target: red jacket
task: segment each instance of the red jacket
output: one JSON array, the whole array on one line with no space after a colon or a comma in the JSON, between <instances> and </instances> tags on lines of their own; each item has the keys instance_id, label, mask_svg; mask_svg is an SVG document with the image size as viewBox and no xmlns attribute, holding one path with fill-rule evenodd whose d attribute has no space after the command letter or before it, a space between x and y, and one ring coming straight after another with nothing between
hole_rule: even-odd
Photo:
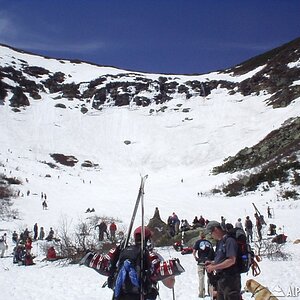
<instances>
[{"instance_id":1,"label":"red jacket","mask_svg":"<svg viewBox=\"0 0 300 300\"><path fill-rule=\"evenodd\" d=\"M111 223L113 224L110 224L109 230L112 231L116 231L117 229L117 227L115 223Z\"/></svg>"}]
</instances>

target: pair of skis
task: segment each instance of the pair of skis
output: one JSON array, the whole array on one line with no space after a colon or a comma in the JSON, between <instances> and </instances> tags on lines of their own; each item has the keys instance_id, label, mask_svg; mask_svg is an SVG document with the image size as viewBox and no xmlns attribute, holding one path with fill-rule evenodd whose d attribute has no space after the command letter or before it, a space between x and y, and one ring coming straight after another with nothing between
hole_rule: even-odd
<instances>
[{"instance_id":1,"label":"pair of skis","mask_svg":"<svg viewBox=\"0 0 300 300\"><path fill-rule=\"evenodd\" d=\"M133 226L138 209L140 204L141 204L142 218L142 242L143 244L144 232L144 188L145 182L148 177L148 175L144 175L146 176L141 176L141 181L137 198L135 204L131 219L128 229L127 234L125 241L122 246L121 249L122 250L124 249L128 246L130 238L132 231Z\"/></svg>"},{"instance_id":2,"label":"pair of skis","mask_svg":"<svg viewBox=\"0 0 300 300\"><path fill-rule=\"evenodd\" d=\"M121 251L125 249L129 244L130 237L132 233L132 231L136 216L139 207L141 204L141 230L141 273L141 282L140 300L144 300L144 288L143 281L145 278L144 262L146 245L145 244L145 235L144 214L144 190L145 182L148 177L148 175L144 175L146 176L141 176L141 180L138 194L133 211L131 219L125 240L121 247ZM173 300L175 300L175 292L174 288L172 288L172 292ZM114 300L114 296L113 294L113 298Z\"/></svg>"}]
</instances>

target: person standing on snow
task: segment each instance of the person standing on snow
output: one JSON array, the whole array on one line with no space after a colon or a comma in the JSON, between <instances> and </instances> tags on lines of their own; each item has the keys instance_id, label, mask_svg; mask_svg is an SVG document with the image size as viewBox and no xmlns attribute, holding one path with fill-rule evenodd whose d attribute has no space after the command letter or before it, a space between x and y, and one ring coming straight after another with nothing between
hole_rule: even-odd
<instances>
[{"instance_id":1,"label":"person standing on snow","mask_svg":"<svg viewBox=\"0 0 300 300\"><path fill-rule=\"evenodd\" d=\"M119 246L111 249L106 255L88 252L79 263L92 268L99 273L108 277L107 286L114 291L113 300L138 300L142 299L149 300L155 300L158 295L157 281L161 281L167 288L173 288L175 283L175 276L181 274L184 270L180 264L178 258L171 261L164 262L162 257L151 248L146 247L142 253L142 226L135 228L134 235L134 243L123 249ZM152 234L148 228L144 226L144 245L151 245L150 241ZM143 253L143 259L141 259Z\"/></svg>"},{"instance_id":2,"label":"person standing on snow","mask_svg":"<svg viewBox=\"0 0 300 300\"><path fill-rule=\"evenodd\" d=\"M217 286L217 300L241 300L241 278L240 274L236 265L236 261L238 253L238 246L236 241L234 238L227 235L225 230L224 230L219 222L215 221L210 221L207 225L205 232L206 234L210 233L215 240L217 240L216 251L215 257L213 261L206 261L206 269L208 273L216 272L218 277Z\"/></svg>"},{"instance_id":3,"label":"person standing on snow","mask_svg":"<svg viewBox=\"0 0 300 300\"><path fill-rule=\"evenodd\" d=\"M247 238L247 242L250 243L250 241L253 242L253 225L252 221L251 221L249 216L247 216L245 222L245 229Z\"/></svg>"},{"instance_id":4,"label":"person standing on snow","mask_svg":"<svg viewBox=\"0 0 300 300\"><path fill-rule=\"evenodd\" d=\"M206 238L205 232L201 231L199 236L199 240L197 240L193 248L193 255L195 259L197 262L198 267L199 287L199 293L198 297L203 298L205 297L205 270L206 272L205 266L205 262L208 261L212 261L214 258L214 252L213 247L210 241L209 242Z\"/></svg>"},{"instance_id":5,"label":"person standing on snow","mask_svg":"<svg viewBox=\"0 0 300 300\"><path fill-rule=\"evenodd\" d=\"M39 240L43 240L45 236L44 228L42 227L40 227Z\"/></svg>"},{"instance_id":6,"label":"person standing on snow","mask_svg":"<svg viewBox=\"0 0 300 300\"><path fill-rule=\"evenodd\" d=\"M99 227L98 228L99 232L99 241L103 241L104 239L104 233L106 233L108 239L109 236L107 230L107 225L103 219L100 223L101 224L96 225L95 228Z\"/></svg>"},{"instance_id":7,"label":"person standing on snow","mask_svg":"<svg viewBox=\"0 0 300 300\"><path fill-rule=\"evenodd\" d=\"M243 226L241 220L241 218L238 218L237 222L235 224L235 228L239 228L243 230Z\"/></svg>"},{"instance_id":8,"label":"person standing on snow","mask_svg":"<svg viewBox=\"0 0 300 300\"><path fill-rule=\"evenodd\" d=\"M115 241L115 235L117 228L116 224L114 223L116 222L112 222L110 225L109 229L110 233L110 237L111 241Z\"/></svg>"},{"instance_id":9,"label":"person standing on snow","mask_svg":"<svg viewBox=\"0 0 300 300\"><path fill-rule=\"evenodd\" d=\"M256 220L256 226L258 237L258 241L261 241L262 239L262 232L261 234L262 227L262 223L260 218L256 212L254 215L254 216Z\"/></svg>"},{"instance_id":10,"label":"person standing on snow","mask_svg":"<svg viewBox=\"0 0 300 300\"><path fill-rule=\"evenodd\" d=\"M37 240L38 234L38 226L36 222L34 225L33 232L34 230L34 238L32 239Z\"/></svg>"},{"instance_id":11,"label":"person standing on snow","mask_svg":"<svg viewBox=\"0 0 300 300\"><path fill-rule=\"evenodd\" d=\"M4 232L3 236L0 237L0 257L3 258L5 253L5 251L8 247L6 238L7 238L6 232L5 234Z\"/></svg>"}]
</instances>

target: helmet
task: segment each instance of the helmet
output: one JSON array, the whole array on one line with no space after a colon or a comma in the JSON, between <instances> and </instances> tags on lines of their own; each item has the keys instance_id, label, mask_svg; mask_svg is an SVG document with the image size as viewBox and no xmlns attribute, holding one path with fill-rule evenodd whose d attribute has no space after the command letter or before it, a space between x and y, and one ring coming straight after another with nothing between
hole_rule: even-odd
<instances>
[{"instance_id":1,"label":"helmet","mask_svg":"<svg viewBox=\"0 0 300 300\"><path fill-rule=\"evenodd\" d=\"M134 239L137 240L141 240L142 226L140 226L136 228L134 232ZM151 239L152 234L150 230L146 227L144 227L144 236L147 241L150 237Z\"/></svg>"}]
</instances>

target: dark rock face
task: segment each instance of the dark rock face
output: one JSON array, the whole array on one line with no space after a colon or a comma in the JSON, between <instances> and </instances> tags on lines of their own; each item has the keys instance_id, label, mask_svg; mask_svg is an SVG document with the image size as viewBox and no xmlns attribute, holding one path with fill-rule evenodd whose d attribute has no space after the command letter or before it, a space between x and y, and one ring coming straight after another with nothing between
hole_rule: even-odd
<instances>
[{"instance_id":1,"label":"dark rock face","mask_svg":"<svg viewBox=\"0 0 300 300\"><path fill-rule=\"evenodd\" d=\"M49 74L49 71L41 67L35 66L27 66L29 67L25 67L23 71L29 75L39 78L40 77L43 75Z\"/></svg>"},{"instance_id":2,"label":"dark rock face","mask_svg":"<svg viewBox=\"0 0 300 300\"><path fill-rule=\"evenodd\" d=\"M10 104L12 107L29 106L30 104L28 98L23 92L21 87L15 87L13 91L13 95L11 99L10 100Z\"/></svg>"},{"instance_id":3,"label":"dark rock face","mask_svg":"<svg viewBox=\"0 0 300 300\"><path fill-rule=\"evenodd\" d=\"M300 96L300 91L299 86L291 86L295 80L299 80L300 76L300 67L293 67L289 66L289 63L298 61L300 57L300 37L284 45L249 60L227 71L232 72L236 75L241 75L251 71L259 67L264 66L262 70L261 70L252 77L241 82L239 86L239 91L245 96L254 93L258 94L263 91L267 91L268 93L273 94L268 100L268 104L273 106L275 108L288 106L292 101Z\"/></svg>"},{"instance_id":4,"label":"dark rock face","mask_svg":"<svg viewBox=\"0 0 300 300\"><path fill-rule=\"evenodd\" d=\"M239 83L222 80L214 80L202 82L198 80L189 80L179 83L175 76L162 75L155 80L136 73L122 73L115 75L104 75L90 82L81 84L87 84L83 90L80 84L66 83L67 75L62 72L52 73L48 70L39 66L29 66L26 61L19 60L23 64L20 70L13 65L0 68L0 79L7 78L13 81L22 88L23 93L27 93L31 97L26 101L14 101L14 107L30 103L30 98L37 100L41 98L41 92L58 93L69 100L76 99L86 102L91 102L94 109L102 109L103 105L116 106L124 106L132 104L145 107L152 103L161 104L168 102L177 94L183 95L187 101L193 96L207 97L214 88L220 87L228 89L231 95L239 92L245 96L267 92L272 96L266 102L275 108L289 105L292 101L300 96L300 87L292 83L300 78L300 68L289 65L289 63L298 61L300 57L300 38L249 60L226 71L235 75L242 75L263 66L261 70L251 77ZM7 96L8 91L12 91L15 87L1 82L0 87L0 97L4 100ZM73 64L80 64L80 61L74 60ZM38 79L33 82L32 77Z\"/></svg>"},{"instance_id":5,"label":"dark rock face","mask_svg":"<svg viewBox=\"0 0 300 300\"><path fill-rule=\"evenodd\" d=\"M71 155L67 155L56 153L52 154L49 155L56 161L54 162L56 162L66 166L72 167L75 166L76 163L78 163L78 159L75 157Z\"/></svg>"}]
</instances>

